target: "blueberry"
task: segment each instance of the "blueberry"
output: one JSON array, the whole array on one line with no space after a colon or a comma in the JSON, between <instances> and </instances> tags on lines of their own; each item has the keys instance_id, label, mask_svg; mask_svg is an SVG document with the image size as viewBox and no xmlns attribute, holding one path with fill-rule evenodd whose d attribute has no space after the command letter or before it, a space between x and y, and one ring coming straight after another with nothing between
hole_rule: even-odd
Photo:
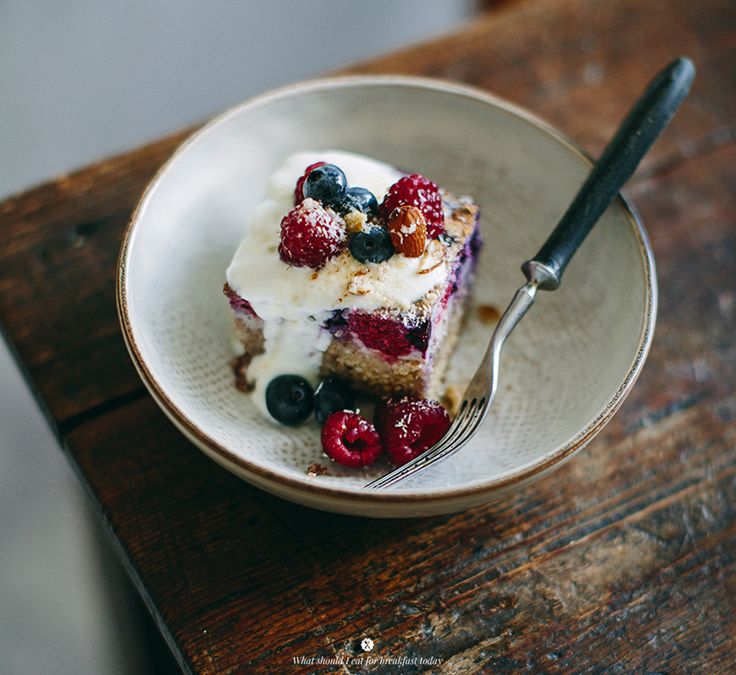
<instances>
[{"instance_id":1,"label":"blueberry","mask_svg":"<svg viewBox=\"0 0 736 675\"><path fill-rule=\"evenodd\" d=\"M355 402L355 395L347 381L335 376L327 376L320 384L317 388L315 394L315 416L317 421L321 424L326 420L328 416L334 412L353 409Z\"/></svg>"},{"instance_id":2,"label":"blueberry","mask_svg":"<svg viewBox=\"0 0 736 675\"><path fill-rule=\"evenodd\" d=\"M301 424L308 418L314 407L314 394L311 386L304 378L298 375L287 374L278 376L269 382L265 394L267 409L275 420L285 425L294 426Z\"/></svg>"},{"instance_id":3,"label":"blueberry","mask_svg":"<svg viewBox=\"0 0 736 675\"><path fill-rule=\"evenodd\" d=\"M350 250L354 258L361 262L372 262L377 263L382 262L390 258L394 252L389 233L385 228L378 226L353 234L349 242Z\"/></svg>"},{"instance_id":4,"label":"blueberry","mask_svg":"<svg viewBox=\"0 0 736 675\"><path fill-rule=\"evenodd\" d=\"M367 215L377 215L378 211L378 203L376 197L367 189L360 187L351 187L346 192L342 199L337 206L337 210L341 213L345 214L353 210L359 211Z\"/></svg>"},{"instance_id":5,"label":"blueberry","mask_svg":"<svg viewBox=\"0 0 736 675\"><path fill-rule=\"evenodd\" d=\"M303 193L306 198L311 198L316 200L322 202L323 206L335 206L340 202L346 193L347 181L345 174L340 168L332 164L326 164L312 170L308 175L303 186Z\"/></svg>"}]
</instances>

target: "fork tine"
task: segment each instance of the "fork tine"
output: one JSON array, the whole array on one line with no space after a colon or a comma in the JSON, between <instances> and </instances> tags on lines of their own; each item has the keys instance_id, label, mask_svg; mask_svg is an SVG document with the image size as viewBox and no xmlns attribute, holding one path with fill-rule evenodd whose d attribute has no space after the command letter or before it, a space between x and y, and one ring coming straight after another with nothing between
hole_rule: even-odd
<instances>
[{"instance_id":1,"label":"fork tine","mask_svg":"<svg viewBox=\"0 0 736 675\"><path fill-rule=\"evenodd\" d=\"M411 462L404 465L395 471L385 476L377 483L375 487L387 487L400 481L429 466L449 456L464 446L474 434L483 416L483 407L482 405L469 412L458 428L462 425L461 431L453 436L452 443L445 443L444 439ZM481 401L485 404L485 396Z\"/></svg>"},{"instance_id":2,"label":"fork tine","mask_svg":"<svg viewBox=\"0 0 736 675\"><path fill-rule=\"evenodd\" d=\"M446 434L433 446L427 449L421 454L400 467L373 482L368 485L378 487L403 476L408 474L409 471L415 467L421 468L434 454L450 442L459 431L461 426L466 422L468 413L470 409L465 400L461 408L461 413L456 418Z\"/></svg>"},{"instance_id":3,"label":"fork tine","mask_svg":"<svg viewBox=\"0 0 736 675\"><path fill-rule=\"evenodd\" d=\"M380 486L386 487L396 483L433 464L437 463L453 454L464 446L475 433L482 418L482 408L478 408L469 413L464 421L459 432L455 434L451 442L445 443L444 439L435 446L416 459L424 460L411 466L405 465L401 468L407 469L399 475L388 474Z\"/></svg>"},{"instance_id":4,"label":"fork tine","mask_svg":"<svg viewBox=\"0 0 736 675\"><path fill-rule=\"evenodd\" d=\"M377 488L386 486L395 479L400 479L409 474L409 470L413 467L417 466L421 468L429 458L428 455L441 445L444 445L444 437L436 444L428 449L423 453L403 465L365 485L366 488Z\"/></svg>"},{"instance_id":5,"label":"fork tine","mask_svg":"<svg viewBox=\"0 0 736 675\"><path fill-rule=\"evenodd\" d=\"M479 406L475 412L472 421L465 426L463 433L455 437L453 445L455 447L448 449L447 454L456 449L459 449L465 445L475 433L483 418L484 406ZM438 462L442 457L438 457L435 458Z\"/></svg>"},{"instance_id":6,"label":"fork tine","mask_svg":"<svg viewBox=\"0 0 736 675\"><path fill-rule=\"evenodd\" d=\"M456 418L457 426L451 442L445 442L446 437L424 453L410 462L374 482L376 487L387 487L401 481L419 471L453 454L467 443L473 435L484 418L487 407L487 398L483 396L475 407L476 400L474 399L464 419Z\"/></svg>"},{"instance_id":7,"label":"fork tine","mask_svg":"<svg viewBox=\"0 0 736 675\"><path fill-rule=\"evenodd\" d=\"M456 438L463 433L474 413L476 401L474 398L463 412L466 413L462 416L458 415L451 427L442 439L420 456L429 458L442 450L446 446L454 443Z\"/></svg>"},{"instance_id":8,"label":"fork tine","mask_svg":"<svg viewBox=\"0 0 736 675\"><path fill-rule=\"evenodd\" d=\"M375 488L387 486L412 474L434 461L435 456L444 452L445 448L454 443L455 439L466 432L467 428L471 425L470 420L474 419L478 402L476 398L470 402L466 399L462 403L457 416L447 433L433 446L420 455L393 471L367 484L366 487Z\"/></svg>"},{"instance_id":9,"label":"fork tine","mask_svg":"<svg viewBox=\"0 0 736 675\"><path fill-rule=\"evenodd\" d=\"M422 460L428 459L445 446L453 442L455 437L461 433L463 426L472 414L472 405L463 410L464 414L455 419L444 436L431 447L412 461L414 463L424 463Z\"/></svg>"},{"instance_id":10,"label":"fork tine","mask_svg":"<svg viewBox=\"0 0 736 675\"><path fill-rule=\"evenodd\" d=\"M407 474L406 472L413 467L418 465L423 466L427 458L427 456L440 446L444 444L444 436L438 443L428 449L423 453L403 465L376 479L365 485L366 488L378 488L386 485L395 478L400 478ZM455 422L448 432L453 432L455 426Z\"/></svg>"}]
</instances>

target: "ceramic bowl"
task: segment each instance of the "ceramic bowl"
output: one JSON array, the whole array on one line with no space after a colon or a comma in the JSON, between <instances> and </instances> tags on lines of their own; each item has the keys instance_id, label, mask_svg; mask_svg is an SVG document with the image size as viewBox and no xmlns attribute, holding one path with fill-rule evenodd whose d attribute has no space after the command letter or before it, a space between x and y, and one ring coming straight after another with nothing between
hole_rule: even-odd
<instances>
[{"instance_id":1,"label":"ceramic bowl","mask_svg":"<svg viewBox=\"0 0 736 675\"><path fill-rule=\"evenodd\" d=\"M365 482L387 470L386 464L356 471L335 466L321 453L318 426L313 422L297 429L278 426L260 416L246 394L236 391L228 362L233 354L229 308L222 291L226 267L248 226L249 217L264 194L266 180L288 154L300 150L339 149L356 151L426 175L455 193L472 195L481 206L484 241L475 288L475 304L504 308L523 279L518 266L537 251L591 168L590 160L565 137L524 110L484 92L448 82L396 76L364 76L318 80L276 90L233 108L198 131L175 152L146 189L126 232L119 261L118 302L123 333L135 365L153 397L176 426L210 458L254 485L289 500L324 510L377 517L420 516L458 511L486 502L549 472L592 440L619 407L639 374L651 341L656 311L656 285L652 255L642 224L623 199L615 200L568 268L562 287L554 293L543 293L504 347L498 397L478 436L458 455L389 491L366 491ZM448 382L462 387L477 365L492 328L471 308L461 343L450 366ZM329 468L328 475L308 477L306 468L315 461Z\"/></svg>"}]
</instances>

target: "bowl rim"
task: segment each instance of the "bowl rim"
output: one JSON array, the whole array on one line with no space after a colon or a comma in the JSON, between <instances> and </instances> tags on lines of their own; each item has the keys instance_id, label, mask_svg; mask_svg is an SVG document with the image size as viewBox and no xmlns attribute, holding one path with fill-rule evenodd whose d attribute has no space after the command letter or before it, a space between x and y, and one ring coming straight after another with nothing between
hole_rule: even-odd
<instances>
[{"instance_id":1,"label":"bowl rim","mask_svg":"<svg viewBox=\"0 0 736 675\"><path fill-rule=\"evenodd\" d=\"M434 490L374 491L363 488L348 488L314 483L281 474L236 454L206 434L175 405L149 370L135 340L127 291L129 258L139 218L169 167L195 142L225 121L245 110L260 107L276 100L327 89L370 86L397 86L423 89L460 96L484 103L519 118L550 136L591 168L594 162L591 157L574 142L541 118L518 105L479 88L447 80L417 76L379 74L375 75L343 75L311 79L270 90L233 106L214 117L185 139L159 168L147 185L130 217L124 232L117 263L116 286L116 305L124 341L138 374L154 399L173 423L208 456L246 480L252 474L258 485L275 482L284 488L322 497L384 505L463 499L483 493L491 494L529 481L568 459L596 436L619 408L637 380L651 346L657 314L657 284L654 257L647 233L635 208L621 193L615 199L630 224L640 254L645 285L644 318L636 352L621 383L598 415L565 444L499 478L474 482L464 486Z\"/></svg>"}]
</instances>

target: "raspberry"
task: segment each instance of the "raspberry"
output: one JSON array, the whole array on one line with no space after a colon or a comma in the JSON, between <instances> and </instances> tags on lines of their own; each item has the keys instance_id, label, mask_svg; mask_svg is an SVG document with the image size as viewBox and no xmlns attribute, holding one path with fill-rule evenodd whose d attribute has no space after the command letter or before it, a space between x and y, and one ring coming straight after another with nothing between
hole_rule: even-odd
<instances>
[{"instance_id":1,"label":"raspberry","mask_svg":"<svg viewBox=\"0 0 736 675\"><path fill-rule=\"evenodd\" d=\"M436 238L444 232L444 215L442 205L442 199L436 184L427 178L418 174L413 174L402 178L389 187L380 207L380 213L386 220L396 208L402 205L410 205L419 208L425 216L428 237Z\"/></svg>"},{"instance_id":2,"label":"raspberry","mask_svg":"<svg viewBox=\"0 0 736 675\"><path fill-rule=\"evenodd\" d=\"M392 462L397 466L403 465L435 444L444 436L451 424L450 418L445 410L438 402L412 397L405 397L398 400L389 399L377 407L374 418L374 423Z\"/></svg>"},{"instance_id":3,"label":"raspberry","mask_svg":"<svg viewBox=\"0 0 736 675\"><path fill-rule=\"evenodd\" d=\"M351 311L348 318L348 329L363 342L367 348L378 350L392 361L411 352L416 348L408 338L407 329L399 322L394 319L360 311Z\"/></svg>"},{"instance_id":4,"label":"raspberry","mask_svg":"<svg viewBox=\"0 0 736 675\"><path fill-rule=\"evenodd\" d=\"M319 161L308 166L301 177L297 181L294 196L294 204L297 205L301 203L304 199L303 188L304 183L310 172L314 169L327 164L323 161Z\"/></svg>"},{"instance_id":5,"label":"raspberry","mask_svg":"<svg viewBox=\"0 0 736 675\"><path fill-rule=\"evenodd\" d=\"M345 246L346 236L344 225L313 199L305 199L302 203L292 209L281 221L281 239L279 247L279 254L282 260L290 265L310 267L316 269L321 267Z\"/></svg>"},{"instance_id":6,"label":"raspberry","mask_svg":"<svg viewBox=\"0 0 736 675\"><path fill-rule=\"evenodd\" d=\"M326 420L322 429L321 440L324 451L332 459L342 465L357 468L367 466L375 462L383 450L381 440L373 425L358 414L350 411L339 411L331 414Z\"/></svg>"}]
</instances>

